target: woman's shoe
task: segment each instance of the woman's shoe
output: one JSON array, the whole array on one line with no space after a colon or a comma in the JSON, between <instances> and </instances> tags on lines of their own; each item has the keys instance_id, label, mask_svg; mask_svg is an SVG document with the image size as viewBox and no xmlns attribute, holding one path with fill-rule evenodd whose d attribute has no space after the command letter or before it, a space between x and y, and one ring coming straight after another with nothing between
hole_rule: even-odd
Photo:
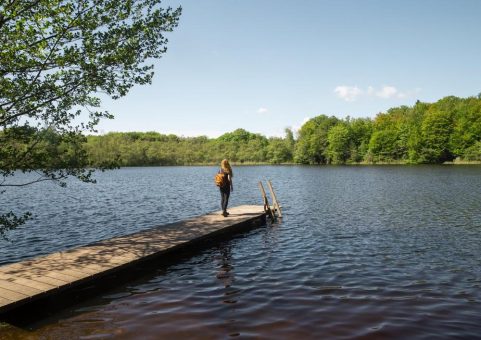
<instances>
[{"instance_id":1,"label":"woman's shoe","mask_svg":"<svg viewBox=\"0 0 481 340\"><path fill-rule=\"evenodd\" d=\"M229 214L225 211L221 214L225 217L229 216L227 215Z\"/></svg>"}]
</instances>

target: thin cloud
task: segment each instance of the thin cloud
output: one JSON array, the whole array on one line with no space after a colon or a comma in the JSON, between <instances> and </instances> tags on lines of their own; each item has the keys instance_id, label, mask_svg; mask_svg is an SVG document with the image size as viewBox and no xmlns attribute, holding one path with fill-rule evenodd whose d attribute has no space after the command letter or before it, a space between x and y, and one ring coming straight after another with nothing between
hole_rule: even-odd
<instances>
[{"instance_id":1,"label":"thin cloud","mask_svg":"<svg viewBox=\"0 0 481 340\"><path fill-rule=\"evenodd\" d=\"M340 86L337 86L334 91L338 97L348 102L354 101L362 97L373 97L385 99L402 99L410 97L420 92L420 88L410 91L399 91L396 87L389 85L385 85L378 89L377 89L372 86L368 86L366 90L361 89L356 86L349 86L344 85Z\"/></svg>"},{"instance_id":2,"label":"thin cloud","mask_svg":"<svg viewBox=\"0 0 481 340\"><path fill-rule=\"evenodd\" d=\"M379 91L375 92L375 95L378 97L387 99L395 97L398 97L400 94L396 87L392 86L383 86Z\"/></svg>"},{"instance_id":3,"label":"thin cloud","mask_svg":"<svg viewBox=\"0 0 481 340\"><path fill-rule=\"evenodd\" d=\"M267 113L269 110L268 109L264 107L260 107L257 111L257 113L262 114Z\"/></svg>"},{"instance_id":4,"label":"thin cloud","mask_svg":"<svg viewBox=\"0 0 481 340\"><path fill-rule=\"evenodd\" d=\"M340 85L335 88L334 91L337 95L340 98L348 102L355 101L361 95L362 95L363 91L356 86L352 86Z\"/></svg>"}]
</instances>

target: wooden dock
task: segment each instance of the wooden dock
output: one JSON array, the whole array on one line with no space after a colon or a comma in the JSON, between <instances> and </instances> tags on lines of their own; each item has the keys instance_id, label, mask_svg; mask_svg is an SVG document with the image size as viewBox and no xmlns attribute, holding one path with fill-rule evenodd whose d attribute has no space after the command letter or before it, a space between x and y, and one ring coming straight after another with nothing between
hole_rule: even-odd
<instances>
[{"instance_id":1,"label":"wooden dock","mask_svg":"<svg viewBox=\"0 0 481 340\"><path fill-rule=\"evenodd\" d=\"M0 320L8 319L8 314L18 309L28 310L29 305L37 303L42 300L56 298L59 294L82 286L94 284L103 277L126 270L146 261L161 261L163 256L179 250L194 247L200 243L246 230L265 224L266 220L266 215L262 206L243 205L229 209L230 215L226 218L220 215L220 211L171 224L160 226L144 231L133 234L106 240L89 245L47 255L12 264L5 265L0 267Z\"/></svg>"}]
</instances>

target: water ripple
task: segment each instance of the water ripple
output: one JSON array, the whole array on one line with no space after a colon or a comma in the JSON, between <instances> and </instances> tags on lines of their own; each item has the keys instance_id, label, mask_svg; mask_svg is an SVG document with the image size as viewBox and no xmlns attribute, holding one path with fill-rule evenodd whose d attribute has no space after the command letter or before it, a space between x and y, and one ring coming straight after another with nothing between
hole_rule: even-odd
<instances>
[{"instance_id":1,"label":"water ripple","mask_svg":"<svg viewBox=\"0 0 481 340\"><path fill-rule=\"evenodd\" d=\"M257 180L272 177L285 213L281 223L256 230L200 252L189 259L159 268L156 272L110 291L58 315L56 320L33 325L33 332L10 328L0 329L0 335L50 339L73 338L91 339L104 338L128 339L189 338L296 338L383 339L480 338L481 294L481 167L240 167L236 169L236 190L232 198L232 205L258 202ZM92 186L72 183L70 192L40 186L28 192L31 201L21 203L12 197L10 205L37 210L37 220L10 235L14 243L4 243L0 255L3 263L140 230L218 209L218 193L212 183L213 167L173 168L124 169L99 176L99 184ZM53 199L47 202L43 198L46 194Z\"/></svg>"}]
</instances>

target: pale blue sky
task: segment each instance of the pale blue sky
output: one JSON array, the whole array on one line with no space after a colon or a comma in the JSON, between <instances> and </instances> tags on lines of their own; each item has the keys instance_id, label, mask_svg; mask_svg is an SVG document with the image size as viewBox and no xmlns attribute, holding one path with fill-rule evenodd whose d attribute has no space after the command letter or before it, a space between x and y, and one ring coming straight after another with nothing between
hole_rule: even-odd
<instances>
[{"instance_id":1,"label":"pale blue sky","mask_svg":"<svg viewBox=\"0 0 481 340\"><path fill-rule=\"evenodd\" d=\"M242 0L170 0L162 2L164 6L183 6L183 12L178 28L169 35L168 53L156 63L156 75L151 86L135 87L128 96L117 101L104 101L104 107L116 115L114 120L101 122L99 132L122 131L155 131L187 136L205 135L215 137L238 128L271 136L281 136L285 127L299 128L306 119L321 114L334 115L338 117L371 117L393 106L411 105L417 100L432 102L447 95L472 96L481 92L481 0L325 0Z\"/></svg>"}]
</instances>

